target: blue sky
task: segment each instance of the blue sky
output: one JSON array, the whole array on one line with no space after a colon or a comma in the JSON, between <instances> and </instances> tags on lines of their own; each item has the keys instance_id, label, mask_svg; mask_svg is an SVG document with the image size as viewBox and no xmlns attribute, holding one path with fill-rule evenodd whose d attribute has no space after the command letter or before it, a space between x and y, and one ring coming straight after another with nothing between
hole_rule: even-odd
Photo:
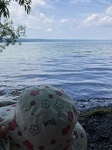
<instances>
[{"instance_id":1,"label":"blue sky","mask_svg":"<svg viewBox=\"0 0 112 150\"><path fill-rule=\"evenodd\" d=\"M17 25L21 25L21 24L26 26L26 32L27 38L32 38L53 39L108 39L112 40L112 0L32 0L32 4L31 7L32 9L30 15L26 15L23 8L18 5L14 2L12 2L10 6L11 18L13 19L15 26Z\"/></svg>"}]
</instances>

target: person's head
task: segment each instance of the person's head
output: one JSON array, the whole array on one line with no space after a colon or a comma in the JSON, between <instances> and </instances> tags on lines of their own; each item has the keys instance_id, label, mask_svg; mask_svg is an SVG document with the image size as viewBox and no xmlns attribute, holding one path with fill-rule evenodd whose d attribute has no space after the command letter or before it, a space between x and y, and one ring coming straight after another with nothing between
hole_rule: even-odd
<instances>
[{"instance_id":1,"label":"person's head","mask_svg":"<svg viewBox=\"0 0 112 150\"><path fill-rule=\"evenodd\" d=\"M70 146L70 142L72 137L74 133L73 131L77 121L77 113L76 108L74 102L64 91L50 85L41 85L33 87L29 87L24 90L21 95L14 113L14 115L5 121L4 122L7 127L8 131L8 135L7 136L9 139L12 146L11 150L15 150L19 148L21 150L66 150Z\"/></svg>"}]
</instances>

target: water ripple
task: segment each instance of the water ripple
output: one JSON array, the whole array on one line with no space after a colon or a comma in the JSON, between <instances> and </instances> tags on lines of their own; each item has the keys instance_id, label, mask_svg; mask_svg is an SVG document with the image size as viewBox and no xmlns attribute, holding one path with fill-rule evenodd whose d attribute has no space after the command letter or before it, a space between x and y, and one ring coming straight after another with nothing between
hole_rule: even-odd
<instances>
[{"instance_id":1,"label":"water ripple","mask_svg":"<svg viewBox=\"0 0 112 150\"><path fill-rule=\"evenodd\" d=\"M108 98L112 99L112 42L104 41L103 42L99 41L95 42L95 41L79 41L77 42L47 42L23 43L21 47L17 45L8 47L3 53L0 53L0 88L1 98L5 97L10 96L13 90L21 90L25 88L23 87L34 85L46 83L52 84L58 87L62 88L67 92L76 100L80 102L82 100L94 99L94 103L98 98L104 99L103 98L109 99Z\"/></svg>"}]
</instances>

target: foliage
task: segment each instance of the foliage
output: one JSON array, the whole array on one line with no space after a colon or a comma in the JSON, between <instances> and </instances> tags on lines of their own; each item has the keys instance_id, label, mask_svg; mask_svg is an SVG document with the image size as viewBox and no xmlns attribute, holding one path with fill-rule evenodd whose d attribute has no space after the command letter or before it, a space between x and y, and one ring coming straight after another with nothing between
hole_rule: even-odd
<instances>
[{"instance_id":1,"label":"foliage","mask_svg":"<svg viewBox=\"0 0 112 150\"><path fill-rule=\"evenodd\" d=\"M0 18L2 16L6 18L9 18L10 17L10 13L8 7L10 5L11 1L14 1L18 3L19 5L24 7L27 14L29 14L31 10L30 4L31 6L31 0L0 0Z\"/></svg>"},{"instance_id":2,"label":"foliage","mask_svg":"<svg viewBox=\"0 0 112 150\"><path fill-rule=\"evenodd\" d=\"M25 36L25 26L19 25L21 26L18 26L16 30L13 26L13 22L11 19L11 21L6 19L2 24L0 21L0 43L1 43L0 47L0 51L5 48L5 47L11 45L9 44L14 45L19 37Z\"/></svg>"},{"instance_id":3,"label":"foliage","mask_svg":"<svg viewBox=\"0 0 112 150\"><path fill-rule=\"evenodd\" d=\"M25 36L26 28L25 26L21 25L19 25L16 29L14 26L13 22L10 18L10 12L8 6L10 6L10 3L13 1L17 2L19 5L24 7L25 8L25 12L28 14L30 13L31 9L30 4L31 6L31 0L0 0L0 50L4 49L5 47L11 45L9 44L14 45L17 41L17 39L23 36ZM1 19L2 18L4 19Z\"/></svg>"}]
</instances>

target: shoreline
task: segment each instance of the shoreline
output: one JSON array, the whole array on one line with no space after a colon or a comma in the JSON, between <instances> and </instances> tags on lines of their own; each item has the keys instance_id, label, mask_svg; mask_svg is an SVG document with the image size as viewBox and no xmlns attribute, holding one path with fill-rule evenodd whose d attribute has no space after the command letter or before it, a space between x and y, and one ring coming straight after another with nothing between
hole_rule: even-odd
<instances>
[{"instance_id":1,"label":"shoreline","mask_svg":"<svg viewBox=\"0 0 112 150\"><path fill-rule=\"evenodd\" d=\"M79 113L78 121L79 121L85 130L87 134L88 144L88 150L111 150L112 146L112 136L111 138L112 132L112 106L108 106L110 107L100 107L94 108L90 110L83 111Z\"/></svg>"},{"instance_id":2,"label":"shoreline","mask_svg":"<svg viewBox=\"0 0 112 150\"><path fill-rule=\"evenodd\" d=\"M107 107L112 107L112 98L92 98L90 99L78 100L74 100L77 108L78 113L79 112L83 112L93 110L96 108L107 108L105 107L109 108Z\"/></svg>"},{"instance_id":3,"label":"shoreline","mask_svg":"<svg viewBox=\"0 0 112 150\"><path fill-rule=\"evenodd\" d=\"M112 132L112 105L108 106L100 107L91 108L87 110L78 111L78 120L81 124L85 130L87 134L88 144L88 150L111 150L112 144L112 136L111 138ZM4 101L0 102L0 108L11 105L17 103L17 99L14 101Z\"/></svg>"}]
</instances>

